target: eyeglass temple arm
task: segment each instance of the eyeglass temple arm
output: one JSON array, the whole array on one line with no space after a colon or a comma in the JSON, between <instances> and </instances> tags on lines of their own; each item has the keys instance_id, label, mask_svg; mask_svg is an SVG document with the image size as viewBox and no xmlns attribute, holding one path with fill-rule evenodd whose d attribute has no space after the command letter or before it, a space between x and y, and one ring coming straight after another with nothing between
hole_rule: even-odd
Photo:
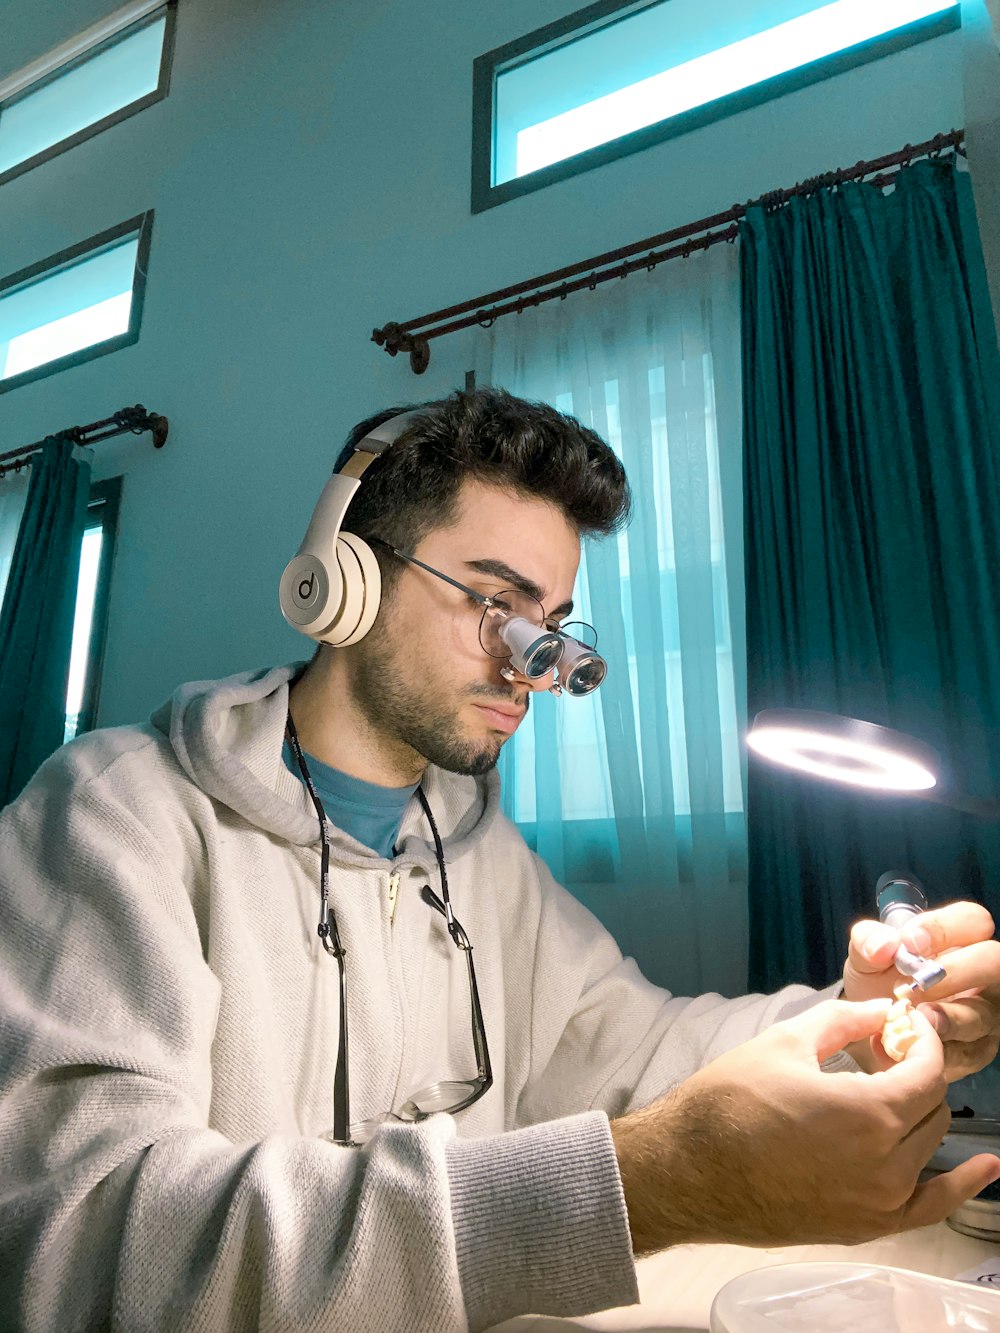
<instances>
[{"instance_id":1,"label":"eyeglass temple arm","mask_svg":"<svg viewBox=\"0 0 1000 1333\"><path fill-rule=\"evenodd\" d=\"M484 1023L474 966L472 946L462 926L452 914L449 924L449 932L458 948L464 952L468 968L473 1011L472 1034L479 1076L492 1084L492 1072ZM424 900L448 920L448 914L444 903L428 884L420 892Z\"/></svg>"},{"instance_id":2,"label":"eyeglass temple arm","mask_svg":"<svg viewBox=\"0 0 1000 1333\"><path fill-rule=\"evenodd\" d=\"M471 946L465 954L468 968L473 1011L472 1033L478 1074L484 1081L487 1088L492 1085L492 1071L474 966Z\"/></svg>"},{"instance_id":3,"label":"eyeglass temple arm","mask_svg":"<svg viewBox=\"0 0 1000 1333\"><path fill-rule=\"evenodd\" d=\"M450 576L430 566L419 559L403 552L379 538L371 538L370 540L386 548L400 559L419 567L446 582L475 599L479 603L485 606L490 606L494 605L494 599L481 594Z\"/></svg>"}]
</instances>

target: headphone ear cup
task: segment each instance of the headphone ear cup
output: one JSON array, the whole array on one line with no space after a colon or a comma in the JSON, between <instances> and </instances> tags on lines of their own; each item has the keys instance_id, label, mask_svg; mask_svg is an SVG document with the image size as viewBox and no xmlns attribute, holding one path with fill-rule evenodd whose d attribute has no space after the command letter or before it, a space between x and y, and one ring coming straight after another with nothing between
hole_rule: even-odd
<instances>
[{"instance_id":1,"label":"headphone ear cup","mask_svg":"<svg viewBox=\"0 0 1000 1333\"><path fill-rule=\"evenodd\" d=\"M371 630L379 609L381 596L381 574L376 556L365 541L351 533L341 532L337 540L336 553L343 580L343 593L340 611L332 623L317 638L334 646L349 646L358 642Z\"/></svg>"},{"instance_id":2,"label":"headphone ear cup","mask_svg":"<svg viewBox=\"0 0 1000 1333\"><path fill-rule=\"evenodd\" d=\"M292 627L312 638L319 639L325 627L338 619L338 613L343 601L343 578L339 562L321 558L314 553L297 554L287 565L281 577L279 598L283 615Z\"/></svg>"}]
</instances>

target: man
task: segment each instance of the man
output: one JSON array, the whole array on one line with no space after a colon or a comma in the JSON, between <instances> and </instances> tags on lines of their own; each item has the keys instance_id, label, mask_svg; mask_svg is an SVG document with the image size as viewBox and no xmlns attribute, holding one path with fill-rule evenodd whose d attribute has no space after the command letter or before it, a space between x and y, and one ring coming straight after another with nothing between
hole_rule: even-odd
<instances>
[{"instance_id":1,"label":"man","mask_svg":"<svg viewBox=\"0 0 1000 1333\"><path fill-rule=\"evenodd\" d=\"M981 1156L923 1186L916 1177L947 1128L946 1079L985 1065L997 1049L998 948L984 910L962 903L923 916L923 952L948 952L948 976L904 1062L887 1068L876 1041L893 983L896 935L868 922L855 929L839 1001L796 986L771 997L676 999L645 981L597 923L558 885L497 810L496 756L552 672L534 677L500 632L515 605L544 637L569 616L582 534L610 533L628 512L621 465L596 435L552 410L485 389L423 406L363 476L345 525L375 552L384 586L369 632L301 664L184 686L148 725L90 733L54 755L0 820L3 932L0 954L0 1328L39 1330L478 1330L520 1312L580 1313L637 1299L632 1255L683 1241L851 1241L938 1220L1000 1173L996 1159ZM386 412L355 429L341 464L390 417Z\"/></svg>"}]
</instances>

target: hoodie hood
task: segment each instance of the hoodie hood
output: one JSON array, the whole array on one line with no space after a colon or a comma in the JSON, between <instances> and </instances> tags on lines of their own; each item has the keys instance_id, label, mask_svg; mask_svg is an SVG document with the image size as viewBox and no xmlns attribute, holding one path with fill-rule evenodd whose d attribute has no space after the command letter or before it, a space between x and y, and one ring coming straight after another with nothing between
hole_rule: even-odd
<instances>
[{"instance_id":1,"label":"hoodie hood","mask_svg":"<svg viewBox=\"0 0 1000 1333\"><path fill-rule=\"evenodd\" d=\"M202 791L264 832L299 846L321 841L316 813L303 782L288 770L281 756L290 682L306 664L297 662L238 674L219 680L184 683L150 718L151 725L168 740L181 767ZM478 844L495 818L499 800L499 780L495 770L477 778L454 774L429 765L421 784L441 833L446 860L451 864ZM400 835L400 854L393 864L434 866L434 851L419 802L414 798L405 813ZM328 821L332 849L341 864L372 864L383 859Z\"/></svg>"}]
</instances>

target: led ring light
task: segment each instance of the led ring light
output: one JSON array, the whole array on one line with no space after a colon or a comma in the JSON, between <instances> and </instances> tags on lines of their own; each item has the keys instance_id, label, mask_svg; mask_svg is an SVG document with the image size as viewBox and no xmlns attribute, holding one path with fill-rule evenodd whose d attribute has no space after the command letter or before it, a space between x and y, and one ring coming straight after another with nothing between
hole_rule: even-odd
<instances>
[{"instance_id":1,"label":"led ring light","mask_svg":"<svg viewBox=\"0 0 1000 1333\"><path fill-rule=\"evenodd\" d=\"M933 748L903 733L876 724L824 712L795 709L769 709L757 713L746 742L759 755L774 762L814 776L875 790L909 792L925 791L939 784L940 760Z\"/></svg>"}]
</instances>

